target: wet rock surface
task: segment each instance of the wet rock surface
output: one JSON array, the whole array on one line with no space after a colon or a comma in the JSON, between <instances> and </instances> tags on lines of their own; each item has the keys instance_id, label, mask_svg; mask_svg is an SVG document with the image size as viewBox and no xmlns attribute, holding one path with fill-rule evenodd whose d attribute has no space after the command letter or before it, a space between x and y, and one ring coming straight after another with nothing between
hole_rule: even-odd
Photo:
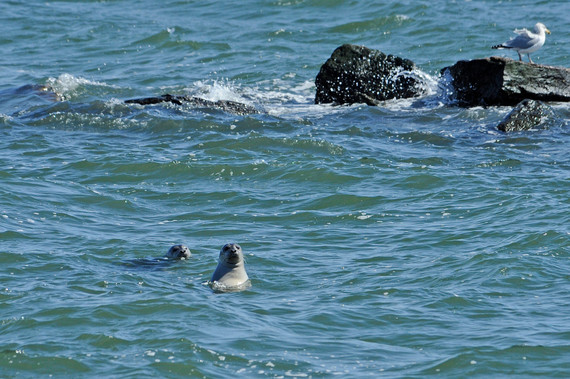
<instances>
[{"instance_id":1,"label":"wet rock surface","mask_svg":"<svg viewBox=\"0 0 570 379\"><path fill-rule=\"evenodd\" d=\"M497 127L500 130L504 132L513 132L534 129L543 129L555 124L558 117L551 107L540 101L528 99L525 99L516 106L501 122Z\"/></svg>"},{"instance_id":2,"label":"wet rock surface","mask_svg":"<svg viewBox=\"0 0 570 379\"><path fill-rule=\"evenodd\" d=\"M253 114L260 113L255 107L245 104L228 100L224 100L212 101L193 96L174 95L166 94L159 96L126 100L125 103L130 104L149 105L162 103L166 102L178 105L187 104L198 107L203 107L222 110L223 111L239 115Z\"/></svg>"},{"instance_id":3,"label":"wet rock surface","mask_svg":"<svg viewBox=\"0 0 570 379\"><path fill-rule=\"evenodd\" d=\"M378 105L380 101L396 98L406 98L419 96L423 94L422 83L420 79L410 74L415 67L412 61L391 55L386 55L380 51L357 45L346 44L337 48L321 68L315 80L316 89L315 104L326 103L342 104L363 103L370 105Z\"/></svg>"},{"instance_id":4,"label":"wet rock surface","mask_svg":"<svg viewBox=\"0 0 570 379\"><path fill-rule=\"evenodd\" d=\"M455 92L455 100L462 106L493 105L514 105L525 99L529 99L545 101L570 101L570 69L565 68L526 63L505 58L495 57L465 61L460 61L453 65L442 70L443 75L450 74L451 82Z\"/></svg>"}]
</instances>

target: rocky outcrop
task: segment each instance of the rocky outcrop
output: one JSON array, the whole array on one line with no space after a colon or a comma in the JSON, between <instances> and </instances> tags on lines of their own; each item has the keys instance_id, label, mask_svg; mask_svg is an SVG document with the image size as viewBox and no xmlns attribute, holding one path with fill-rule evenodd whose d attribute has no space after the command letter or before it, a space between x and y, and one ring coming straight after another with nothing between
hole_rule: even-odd
<instances>
[{"instance_id":1,"label":"rocky outcrop","mask_svg":"<svg viewBox=\"0 0 570 379\"><path fill-rule=\"evenodd\" d=\"M453 65L442 70L443 75L450 74L455 100L462 106L491 105L514 105L525 99L531 99L545 101L570 101L570 69L559 67L531 64L500 57L492 57L467 61L460 61Z\"/></svg>"},{"instance_id":2,"label":"rocky outcrop","mask_svg":"<svg viewBox=\"0 0 570 379\"><path fill-rule=\"evenodd\" d=\"M531 129L546 128L556 122L557 117L554 111L547 105L540 101L525 99L516 106L501 122L497 127L500 131L507 132L522 131Z\"/></svg>"},{"instance_id":3,"label":"rocky outcrop","mask_svg":"<svg viewBox=\"0 0 570 379\"><path fill-rule=\"evenodd\" d=\"M341 104L364 103L371 105L378 105L380 101L396 98L406 98L419 96L423 93L421 80L411 74L415 67L412 61L391 55L387 55L379 51L356 45L346 44L337 48L321 68L315 80L316 90L315 104L328 103Z\"/></svg>"},{"instance_id":4,"label":"rocky outcrop","mask_svg":"<svg viewBox=\"0 0 570 379\"><path fill-rule=\"evenodd\" d=\"M245 104L228 100L224 100L212 101L192 96L172 95L166 94L161 96L126 100L125 103L130 104L149 105L167 102L179 105L186 104L198 107L203 107L217 109L230 113L241 115L260 113L255 107Z\"/></svg>"}]
</instances>

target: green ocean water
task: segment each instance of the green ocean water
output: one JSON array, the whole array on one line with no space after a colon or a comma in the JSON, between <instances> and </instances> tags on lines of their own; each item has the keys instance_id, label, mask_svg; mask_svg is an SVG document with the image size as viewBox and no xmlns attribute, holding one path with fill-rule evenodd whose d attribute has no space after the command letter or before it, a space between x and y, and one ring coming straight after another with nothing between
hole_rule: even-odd
<instances>
[{"instance_id":1,"label":"green ocean water","mask_svg":"<svg viewBox=\"0 0 570 379\"><path fill-rule=\"evenodd\" d=\"M570 260L570 210L569 109L565 103L550 104L560 117L550 128L510 134L499 133L495 126L511 109L507 107L459 108L450 103L438 70L459 60L499 54L515 58L517 54L488 48L509 38L513 29L543 22L551 31L543 48L532 55L534 62L568 67L569 4L561 1L372 2L368 1L166 2L109 1L4 1L0 6L0 378L74 377L432 377L568 377L570 373ZM389 101L379 107L314 105L314 79L321 65L342 43L356 43L414 60L429 85L427 96L419 99ZM207 284L217 264L218 250L229 241L242 245L252 286L243 292L215 294ZM209 108L167 104L144 106L124 104L125 99L166 93L242 102L260 109L260 114L240 116ZM187 244L194 255L188 260L148 265L139 263L163 256L172 244ZM54 89L57 95L40 90L44 85Z\"/></svg>"}]
</instances>

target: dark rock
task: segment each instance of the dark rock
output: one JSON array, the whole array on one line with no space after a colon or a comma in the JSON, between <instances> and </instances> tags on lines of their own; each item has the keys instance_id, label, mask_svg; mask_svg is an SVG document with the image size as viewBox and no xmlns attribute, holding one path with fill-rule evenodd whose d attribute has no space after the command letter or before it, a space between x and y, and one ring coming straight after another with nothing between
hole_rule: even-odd
<instances>
[{"instance_id":1,"label":"dark rock","mask_svg":"<svg viewBox=\"0 0 570 379\"><path fill-rule=\"evenodd\" d=\"M341 104L364 103L371 105L378 105L380 101L396 98L406 98L419 96L423 93L420 79L411 74L415 67L412 61L390 55L386 55L380 51L361 46L346 44L337 48L321 68L315 80L316 92L315 103L330 103Z\"/></svg>"},{"instance_id":2,"label":"dark rock","mask_svg":"<svg viewBox=\"0 0 570 379\"><path fill-rule=\"evenodd\" d=\"M525 99L516 106L501 122L497 127L501 131L506 132L521 131L539 128L545 128L554 123L557 117L554 111L548 106L542 102L537 100Z\"/></svg>"},{"instance_id":3,"label":"dark rock","mask_svg":"<svg viewBox=\"0 0 570 379\"><path fill-rule=\"evenodd\" d=\"M450 73L455 94L455 99L461 106L492 105L514 105L525 99L530 99L546 101L570 101L570 69L559 67L531 64L500 57L491 57L489 58L458 62L452 66L444 68L442 74Z\"/></svg>"},{"instance_id":4,"label":"dark rock","mask_svg":"<svg viewBox=\"0 0 570 379\"><path fill-rule=\"evenodd\" d=\"M131 104L148 105L169 102L178 105L187 104L198 107L212 108L239 115L253 114L260 113L255 107L234 101L226 100L211 101L197 97L165 94L161 96L126 100L125 103Z\"/></svg>"},{"instance_id":5,"label":"dark rock","mask_svg":"<svg viewBox=\"0 0 570 379\"><path fill-rule=\"evenodd\" d=\"M181 106L182 102L177 98L180 96L173 96L169 94L165 94L165 95L154 97L142 98L125 100L125 103L130 104L149 105L161 103L166 102L170 102Z\"/></svg>"}]
</instances>

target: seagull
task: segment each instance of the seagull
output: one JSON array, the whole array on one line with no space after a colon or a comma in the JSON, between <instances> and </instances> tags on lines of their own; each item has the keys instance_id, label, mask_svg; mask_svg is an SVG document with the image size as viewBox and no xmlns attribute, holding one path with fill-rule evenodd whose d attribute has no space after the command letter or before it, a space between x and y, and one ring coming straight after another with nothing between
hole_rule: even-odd
<instances>
[{"instance_id":1,"label":"seagull","mask_svg":"<svg viewBox=\"0 0 570 379\"><path fill-rule=\"evenodd\" d=\"M545 25L539 22L534 27L534 33L525 28L521 29L515 29L514 32L518 35L512 38L508 41L499 45L492 46L493 49L512 49L518 52L520 62L522 60L521 54L528 54L529 62L531 63L535 63L531 60L530 53L534 52L541 48L545 42L545 33L551 34L551 32L547 29Z\"/></svg>"}]
</instances>

